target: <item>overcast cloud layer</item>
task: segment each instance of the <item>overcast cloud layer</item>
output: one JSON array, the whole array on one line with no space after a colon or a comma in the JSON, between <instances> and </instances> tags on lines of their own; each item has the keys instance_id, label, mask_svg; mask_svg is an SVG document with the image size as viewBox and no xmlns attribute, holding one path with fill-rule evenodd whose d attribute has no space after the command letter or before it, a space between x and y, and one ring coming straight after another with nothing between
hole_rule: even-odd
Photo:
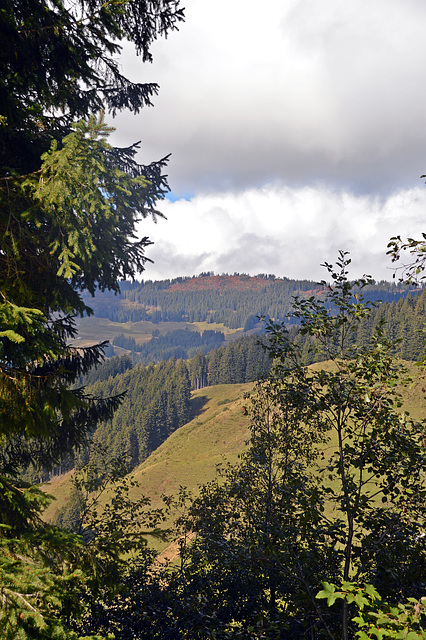
<instances>
[{"instance_id":1,"label":"overcast cloud layer","mask_svg":"<svg viewBox=\"0 0 426 640\"><path fill-rule=\"evenodd\" d=\"M162 87L153 107L134 117L124 114L116 119L115 143L128 144L140 137L144 146L139 160L147 162L173 152L168 172L174 201L161 205L169 220L154 227L144 222L140 229L157 243L147 254L157 262L145 271L144 278L171 277L209 271L267 272L294 277L321 277L320 262L334 260L338 248L351 250L357 273L366 271L378 278L392 278L385 252L389 236L421 233L425 210L426 190L418 176L426 171L426 87L423 62L426 57L426 3L419 0L360 0L356 3L345 3L340 0L267 0L261 5L253 0L190 0L185 4L187 20L175 34L153 46L154 65L142 65L127 52L123 59L124 71L137 81L156 81Z\"/></svg>"}]
</instances>

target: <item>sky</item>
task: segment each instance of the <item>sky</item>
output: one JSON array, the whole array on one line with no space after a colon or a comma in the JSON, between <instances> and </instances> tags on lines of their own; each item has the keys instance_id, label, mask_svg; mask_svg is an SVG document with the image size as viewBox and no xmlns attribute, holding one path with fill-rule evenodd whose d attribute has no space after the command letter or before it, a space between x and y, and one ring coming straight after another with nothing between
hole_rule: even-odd
<instances>
[{"instance_id":1,"label":"sky","mask_svg":"<svg viewBox=\"0 0 426 640\"><path fill-rule=\"evenodd\" d=\"M353 278L369 273L373 278L392 280L393 268L385 249L391 236L418 237L424 229L426 186L420 176L426 172L426 37L426 3L422 0L320 0L186 0L185 5L186 21L166 39L158 40L152 48L154 64L142 64L126 46L122 58L123 72L136 82L157 82L161 87L152 107L135 116L123 112L111 123L117 128L111 142L124 146L142 140L138 161L146 163L172 153L167 172L172 193L158 207L168 220L142 220L138 231L155 242L146 253L154 261L140 277L155 280L212 271L216 273L267 273L294 278L322 279L326 275L321 263L334 262L340 249L351 253Z\"/></svg>"}]
</instances>

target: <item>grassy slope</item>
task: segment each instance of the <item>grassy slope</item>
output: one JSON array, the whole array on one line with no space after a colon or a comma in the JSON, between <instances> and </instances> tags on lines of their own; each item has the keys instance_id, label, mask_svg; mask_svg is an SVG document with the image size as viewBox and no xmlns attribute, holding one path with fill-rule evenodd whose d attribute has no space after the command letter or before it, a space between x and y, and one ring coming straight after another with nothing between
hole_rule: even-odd
<instances>
[{"instance_id":1,"label":"grassy slope","mask_svg":"<svg viewBox=\"0 0 426 640\"><path fill-rule=\"evenodd\" d=\"M248 419L243 415L244 393L252 386L248 384L238 384L234 385L220 385L193 392L193 419L176 431L134 471L135 477L140 483L143 492L156 501L164 494L175 494L181 484L195 491L198 485L212 479L215 473L216 465L226 460L235 462L248 437Z\"/></svg>"},{"instance_id":2,"label":"grassy slope","mask_svg":"<svg viewBox=\"0 0 426 640\"><path fill-rule=\"evenodd\" d=\"M192 392L192 420L175 432L134 471L135 478L140 484L139 492L151 497L154 506L160 503L162 494L176 494L181 484L196 493L198 485L213 478L217 464L226 460L235 462L248 437L248 421L242 411L244 403L243 394L251 388L252 384L238 384L234 385L219 385ZM54 479L45 485L46 491L57 498L45 511L45 519L51 520L58 509L66 503L69 497L71 472Z\"/></svg>"},{"instance_id":3,"label":"grassy slope","mask_svg":"<svg viewBox=\"0 0 426 640\"><path fill-rule=\"evenodd\" d=\"M415 363L406 361L400 361L407 370L407 375L411 376L412 382L398 391L402 394L403 405L400 410L407 412L416 420L421 420L425 418L426 414L426 400L425 396L426 386L425 375ZM309 366L314 370L318 370L322 369L330 371L333 367L330 362L321 362Z\"/></svg>"}]
</instances>

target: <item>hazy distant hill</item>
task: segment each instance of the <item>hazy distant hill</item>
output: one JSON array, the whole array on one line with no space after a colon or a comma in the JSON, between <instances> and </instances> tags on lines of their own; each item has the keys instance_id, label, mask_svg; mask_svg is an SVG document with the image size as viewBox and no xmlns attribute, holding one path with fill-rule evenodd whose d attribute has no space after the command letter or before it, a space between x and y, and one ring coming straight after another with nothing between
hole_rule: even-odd
<instances>
[{"instance_id":1,"label":"hazy distant hill","mask_svg":"<svg viewBox=\"0 0 426 640\"><path fill-rule=\"evenodd\" d=\"M110 340L106 356L131 354L133 363L140 362L147 364L175 357L189 360L199 353L207 354L245 335L264 332L265 324L259 322L259 316L285 322L289 327L297 322L291 315L294 297L321 296L324 287L308 280L293 280L262 274L254 277L242 274L216 276L208 273L199 276L154 282L121 283L121 295L116 296L109 292L98 293L94 298L85 301L94 308L94 316L77 320L78 339L82 347L103 340ZM354 340L363 345L381 318L386 319L389 338L401 340L394 354L406 359L417 360L423 351L422 330L425 320L426 290L383 281L364 288L362 292L366 301L377 303L382 302L360 326ZM223 380L220 375L214 375L210 384L249 381L239 376L233 380ZM308 343L305 350L308 355L309 349Z\"/></svg>"}]
</instances>

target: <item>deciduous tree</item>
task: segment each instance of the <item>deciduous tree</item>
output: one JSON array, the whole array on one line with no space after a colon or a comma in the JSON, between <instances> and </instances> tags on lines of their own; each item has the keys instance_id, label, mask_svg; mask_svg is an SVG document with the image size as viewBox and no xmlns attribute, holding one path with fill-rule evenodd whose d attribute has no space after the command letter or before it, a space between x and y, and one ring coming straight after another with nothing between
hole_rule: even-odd
<instances>
[{"instance_id":1,"label":"deciduous tree","mask_svg":"<svg viewBox=\"0 0 426 640\"><path fill-rule=\"evenodd\" d=\"M189 552L187 577L192 587L208 595L204 616L222 624L223 637L233 637L229 625L237 623L235 638L259 624L273 635L278 627L287 638L340 637L347 640L353 632L348 601L343 599L339 619L315 605L315 594L321 580L359 584L370 581L391 600L421 596L425 577L425 551L420 534L424 523L426 486L424 427L401 410L400 387L409 383L404 367L392 357L392 343L385 338L381 322L368 345L357 346L351 338L358 324L369 315L370 306L363 301L362 291L369 281L368 277L352 282L348 276L349 258L342 251L335 266L326 264L331 283L323 281L324 296L298 297L293 308L301 333L310 337L309 346L316 351L317 364L308 368L301 358L303 352L297 341L290 340L285 324L269 323L270 351L274 364L269 380L259 383L251 407L251 440L240 464L221 473L218 480L203 487L191 510L190 525L198 537Z\"/></svg>"}]
</instances>

